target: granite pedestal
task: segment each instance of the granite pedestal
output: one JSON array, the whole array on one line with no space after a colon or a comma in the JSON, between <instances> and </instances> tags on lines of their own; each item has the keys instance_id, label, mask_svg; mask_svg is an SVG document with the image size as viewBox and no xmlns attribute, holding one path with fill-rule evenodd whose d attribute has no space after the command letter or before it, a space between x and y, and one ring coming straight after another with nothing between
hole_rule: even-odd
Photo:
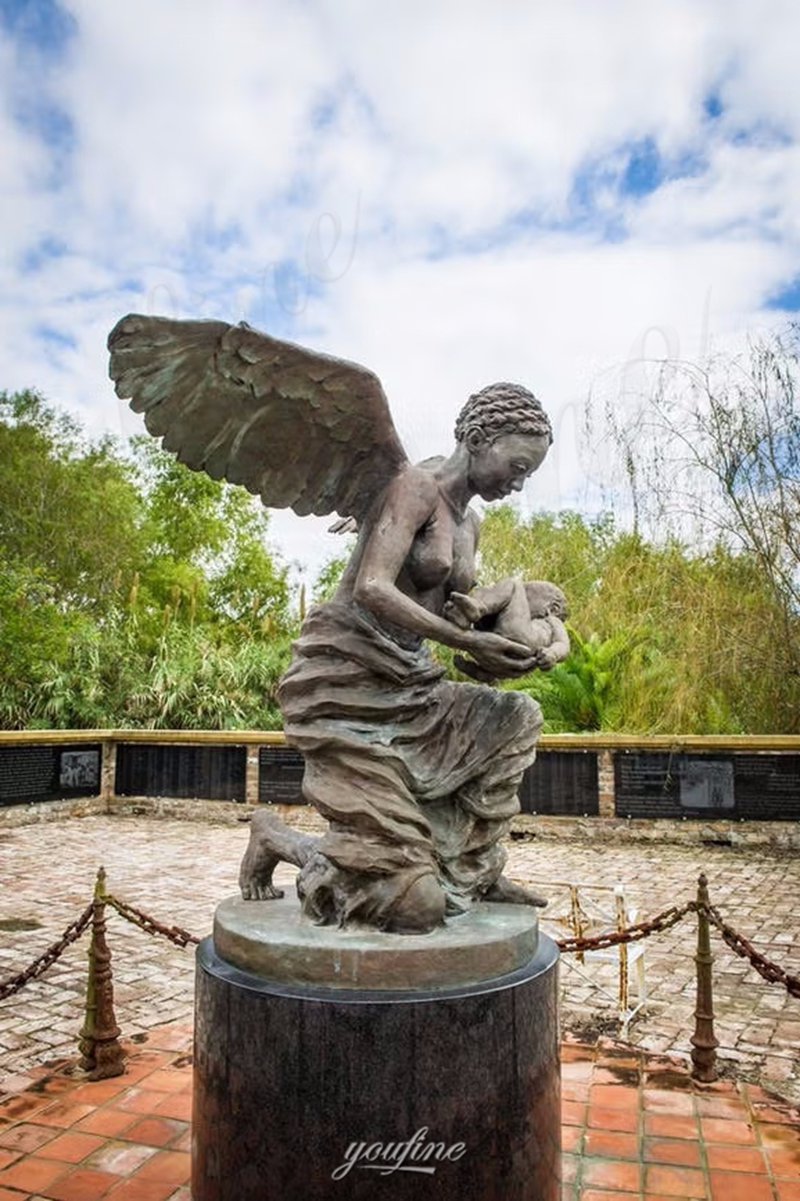
<instances>
[{"instance_id":1,"label":"granite pedestal","mask_svg":"<svg viewBox=\"0 0 800 1201\"><path fill-rule=\"evenodd\" d=\"M197 962L192 1186L194 1201L315 1201L426 1197L444 1201L557 1201L560 1194L560 1130L557 1005L557 947L537 931L535 910L509 905L480 905L429 936L404 936L313 927L300 917L298 901L243 902L231 898L217 910L214 937L199 946Z\"/></svg>"}]
</instances>

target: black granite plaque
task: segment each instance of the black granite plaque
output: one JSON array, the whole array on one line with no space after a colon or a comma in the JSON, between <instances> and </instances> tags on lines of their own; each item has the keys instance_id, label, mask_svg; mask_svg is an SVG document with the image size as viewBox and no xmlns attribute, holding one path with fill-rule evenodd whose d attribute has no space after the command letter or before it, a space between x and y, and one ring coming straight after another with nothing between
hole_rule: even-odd
<instances>
[{"instance_id":1,"label":"black granite plaque","mask_svg":"<svg viewBox=\"0 0 800 1201\"><path fill-rule=\"evenodd\" d=\"M303 804L302 785L304 770L304 758L298 751L286 746L270 746L260 748L259 759L259 802L270 804Z\"/></svg>"},{"instance_id":2,"label":"black granite plaque","mask_svg":"<svg viewBox=\"0 0 800 1201\"><path fill-rule=\"evenodd\" d=\"M748 820L800 820L800 754L763 754L741 754L734 757L736 816Z\"/></svg>"},{"instance_id":3,"label":"black granite plaque","mask_svg":"<svg viewBox=\"0 0 800 1201\"><path fill-rule=\"evenodd\" d=\"M115 790L117 796L163 797L245 801L246 751L245 746L193 746L174 744L163 745L134 743L119 745L117 755Z\"/></svg>"},{"instance_id":4,"label":"black granite plaque","mask_svg":"<svg viewBox=\"0 0 800 1201\"><path fill-rule=\"evenodd\" d=\"M522 812L550 815L598 815L599 808L597 755L593 751L538 751L535 763L526 770L519 792Z\"/></svg>"},{"instance_id":5,"label":"black granite plaque","mask_svg":"<svg viewBox=\"0 0 800 1201\"><path fill-rule=\"evenodd\" d=\"M33 799L38 799L51 795L56 765L57 749L52 747L13 746L0 748L0 800L6 804Z\"/></svg>"},{"instance_id":6,"label":"black granite plaque","mask_svg":"<svg viewBox=\"0 0 800 1201\"><path fill-rule=\"evenodd\" d=\"M15 745L0 747L0 805L83 796L98 795L100 783L100 746Z\"/></svg>"},{"instance_id":7,"label":"black granite plaque","mask_svg":"<svg viewBox=\"0 0 800 1201\"><path fill-rule=\"evenodd\" d=\"M724 760L683 756L679 765L679 794L681 807L686 810L712 810L716 812L734 809L734 764L730 759Z\"/></svg>"},{"instance_id":8,"label":"black granite plaque","mask_svg":"<svg viewBox=\"0 0 800 1201\"><path fill-rule=\"evenodd\" d=\"M620 751L615 756L616 815L621 817L666 818L684 817L705 819L730 818L745 820L797 820L800 816L800 755L775 753L712 755L699 752L683 754Z\"/></svg>"}]
</instances>

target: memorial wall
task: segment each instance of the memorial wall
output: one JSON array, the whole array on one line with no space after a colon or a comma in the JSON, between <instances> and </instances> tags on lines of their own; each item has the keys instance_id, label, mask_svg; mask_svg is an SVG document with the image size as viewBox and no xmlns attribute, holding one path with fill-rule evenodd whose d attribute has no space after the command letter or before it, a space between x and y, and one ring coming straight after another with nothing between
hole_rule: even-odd
<instances>
[{"instance_id":1,"label":"memorial wall","mask_svg":"<svg viewBox=\"0 0 800 1201\"><path fill-rule=\"evenodd\" d=\"M72 745L22 745L0 746L0 806L30 802L99 795L100 790L101 744L81 744Z\"/></svg>"},{"instance_id":2,"label":"memorial wall","mask_svg":"<svg viewBox=\"0 0 800 1201\"><path fill-rule=\"evenodd\" d=\"M728 817L740 820L795 820L800 818L800 754L662 754L637 751L622 751L615 754L616 816L636 818L693 818Z\"/></svg>"},{"instance_id":3,"label":"memorial wall","mask_svg":"<svg viewBox=\"0 0 800 1201\"><path fill-rule=\"evenodd\" d=\"M615 816L620 818L775 821L800 820L800 753L753 751L740 746L735 750L649 750L644 746L613 749L613 800L610 807L600 807L599 750L589 745L572 749L546 746L547 737L534 765L526 771L519 792L522 813L549 816ZM302 805L303 755L283 744L258 745L253 734L244 735L242 745L232 743L230 733L217 745L205 734L202 743L142 741L142 732L136 732L136 741L125 742L125 732L113 732L116 759L107 786L107 795L243 802L249 797L261 804ZM17 733L9 746L0 733L0 807L100 795L104 740L49 743L32 731L29 742L21 742ZM248 784L248 750L257 756L256 773Z\"/></svg>"}]
</instances>

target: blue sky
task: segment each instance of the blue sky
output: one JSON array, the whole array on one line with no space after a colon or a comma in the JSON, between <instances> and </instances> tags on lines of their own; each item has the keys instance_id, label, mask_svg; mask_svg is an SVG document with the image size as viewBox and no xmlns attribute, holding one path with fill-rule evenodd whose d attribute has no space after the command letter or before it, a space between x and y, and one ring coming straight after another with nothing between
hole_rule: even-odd
<instances>
[{"instance_id":1,"label":"blue sky","mask_svg":"<svg viewBox=\"0 0 800 1201\"><path fill-rule=\"evenodd\" d=\"M125 311L241 320L367 365L380 374L413 457L446 450L455 414L466 395L496 378L520 379L541 395L558 432L553 454L522 499L529 508L589 503L598 467L579 440L586 394L598 379L625 379L614 404L630 404L643 353L697 360L800 312L800 78L796 69L800 10L787 0L730 3L563 0L450 0L374 5L362 0L227 0L139 0L134 7L101 0L0 0L0 200L4 233L0 388L37 387L95 429L125 436L141 428L106 381L105 334ZM319 532L325 523L279 516L273 526L286 556L314 566L336 547Z\"/></svg>"}]
</instances>

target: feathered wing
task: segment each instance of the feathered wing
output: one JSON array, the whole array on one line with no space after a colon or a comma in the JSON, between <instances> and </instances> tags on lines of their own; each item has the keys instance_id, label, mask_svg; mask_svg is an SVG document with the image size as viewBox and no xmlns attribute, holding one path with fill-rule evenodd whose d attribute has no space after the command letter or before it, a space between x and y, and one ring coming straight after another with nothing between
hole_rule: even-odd
<instances>
[{"instance_id":1,"label":"feathered wing","mask_svg":"<svg viewBox=\"0 0 800 1201\"><path fill-rule=\"evenodd\" d=\"M282 341L246 326L213 321L182 321L129 314L109 334L110 374L120 398L129 399L132 410L143 413L148 432L163 437L163 446L191 468L246 487L270 507L291 507L298 515L336 513L362 520L374 497L408 460L393 424L385 395L377 376L361 366Z\"/></svg>"}]
</instances>

